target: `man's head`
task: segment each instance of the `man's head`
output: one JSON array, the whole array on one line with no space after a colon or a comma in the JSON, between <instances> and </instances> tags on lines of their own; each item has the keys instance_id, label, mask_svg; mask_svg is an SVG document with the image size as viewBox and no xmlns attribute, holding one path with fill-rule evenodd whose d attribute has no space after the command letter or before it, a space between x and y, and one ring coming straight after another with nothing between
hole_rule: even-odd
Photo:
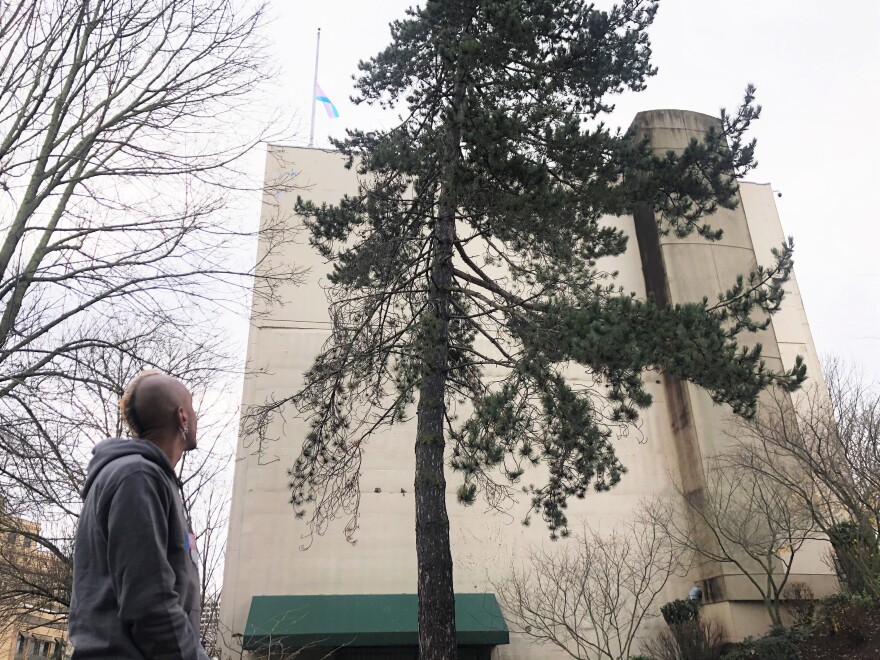
<instances>
[{"instance_id":1,"label":"man's head","mask_svg":"<svg viewBox=\"0 0 880 660\"><path fill-rule=\"evenodd\" d=\"M148 370L140 373L129 384L120 400L120 409L122 417L134 436L151 440L179 436L183 443L183 450L187 451L197 448L197 418L193 405L192 395L179 380L155 370Z\"/></svg>"}]
</instances>

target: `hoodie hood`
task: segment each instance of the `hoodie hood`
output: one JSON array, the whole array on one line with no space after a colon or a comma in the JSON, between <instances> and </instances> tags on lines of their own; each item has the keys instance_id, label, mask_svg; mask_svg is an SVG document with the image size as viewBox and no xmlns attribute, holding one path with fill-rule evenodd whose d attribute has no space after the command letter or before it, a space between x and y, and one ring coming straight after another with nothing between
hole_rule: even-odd
<instances>
[{"instance_id":1,"label":"hoodie hood","mask_svg":"<svg viewBox=\"0 0 880 660\"><path fill-rule=\"evenodd\" d=\"M139 455L161 467L176 482L177 478L165 454L155 445L151 442L139 439L108 438L95 446L92 451L93 455L88 465L86 481L82 491L82 497L85 498L100 471L110 463L119 458L132 455Z\"/></svg>"}]
</instances>

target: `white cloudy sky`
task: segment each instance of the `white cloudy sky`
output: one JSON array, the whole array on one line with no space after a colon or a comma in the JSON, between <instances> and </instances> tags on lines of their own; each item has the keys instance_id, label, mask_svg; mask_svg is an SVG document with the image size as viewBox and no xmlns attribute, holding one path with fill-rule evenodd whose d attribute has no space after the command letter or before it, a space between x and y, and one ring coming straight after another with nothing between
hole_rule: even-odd
<instances>
[{"instance_id":1,"label":"white cloudy sky","mask_svg":"<svg viewBox=\"0 0 880 660\"><path fill-rule=\"evenodd\" d=\"M735 107L747 82L756 83L764 112L753 133L758 139L759 168L750 175L750 180L770 183L784 195L777 202L785 231L796 238L796 271L819 354L835 354L859 363L870 376L880 378L880 300L880 274L877 190L880 186L880 139L875 117L880 101L880 3L875 0L839 0L835 4L808 0L663 0L651 33L655 63L660 70L645 92L620 99L612 123L627 127L638 110L677 108L716 114L720 106ZM341 118L330 121L322 112L317 114L317 145L327 145L326 135L342 136L345 128L390 126L395 118L349 102L351 79L359 60L368 58L388 44L388 22L403 16L408 0L337 0L333 2L273 0L271 33L282 68L276 101L285 106L300 125L300 142L307 143L316 30L322 28L319 82L338 108ZM610 6L610 0L597 0L600 7Z\"/></svg>"}]
</instances>

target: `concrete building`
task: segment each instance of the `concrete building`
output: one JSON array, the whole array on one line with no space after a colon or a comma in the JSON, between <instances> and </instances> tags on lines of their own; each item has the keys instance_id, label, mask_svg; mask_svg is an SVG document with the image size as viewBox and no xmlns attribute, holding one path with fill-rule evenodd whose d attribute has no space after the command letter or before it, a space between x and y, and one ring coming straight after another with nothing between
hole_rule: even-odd
<instances>
[{"instance_id":1,"label":"concrete building","mask_svg":"<svg viewBox=\"0 0 880 660\"><path fill-rule=\"evenodd\" d=\"M16 607L3 607L0 613L0 660L61 660L70 656L67 642L66 615L62 612L54 613L29 607L25 598L20 609ZM0 551L7 566L15 566L20 573L20 582L26 584L33 579L40 580L45 576L58 575L61 569L57 557L33 543L26 535L13 532L4 532L0 538ZM9 527L39 536L40 524L9 515L6 519ZM9 589L14 590L23 586L16 581ZM0 576L0 587L6 586L1 583L8 576ZM0 505L0 516L5 516Z\"/></svg>"},{"instance_id":2,"label":"concrete building","mask_svg":"<svg viewBox=\"0 0 880 660\"><path fill-rule=\"evenodd\" d=\"M268 639L264 622L274 622L277 638L328 647L348 645L332 657L412 657L416 563L414 541L413 460L414 421L373 438L365 454L361 484L361 516L355 545L345 542L342 519L302 550L308 530L289 505L287 469L292 465L307 429L301 420L291 418L271 430L283 440L271 444L263 455L256 454L249 438L239 439L221 610L222 629L227 637L256 650ZM719 211L711 224L725 228L723 240L711 243L698 236L681 239L659 236L650 211L607 220L625 229L631 238L629 250L608 269L620 270L619 284L640 296L652 295L671 303L711 299L761 262L769 263L771 250L784 239L770 184L741 183L739 208ZM654 373L644 377L655 402L642 418L641 439L624 439L615 446L629 472L614 490L571 503L569 517L605 530L628 518L643 497L675 496L674 481L692 491L703 484L703 461L730 444L728 413L698 388ZM471 634L473 657L524 659L564 657L550 646L536 645L499 616L491 586L528 546L549 546L547 531L540 522L526 528L519 524L529 504L520 502L505 515L489 512L481 504L464 508L455 501L455 475L451 475L448 499L460 627ZM327 267L305 242L283 257L310 269L307 283L282 290L284 305L256 309L248 346L249 366L257 375L245 381L244 407L295 391L329 333L327 305L320 283ZM272 146L267 157L266 182L295 174L298 190L265 197L263 225L292 210L297 195L332 204L356 188L355 172L344 169L339 155L312 149ZM722 624L731 638L762 632L767 626L766 615L753 587L727 567L702 565L685 578L670 581L656 604L685 596L695 583L703 586L705 612ZM769 328L752 339L761 342L770 367L790 367L797 355L805 356L811 378L822 377L796 281L791 281L783 307ZM659 151L682 149L717 119L680 110L640 113L635 120ZM818 596L835 589L835 580L821 559L821 547L800 554L793 579L809 583ZM396 643L388 627L396 626L402 635ZM367 621L370 610L381 613L377 621ZM645 624L646 633L662 619Z\"/></svg>"}]
</instances>

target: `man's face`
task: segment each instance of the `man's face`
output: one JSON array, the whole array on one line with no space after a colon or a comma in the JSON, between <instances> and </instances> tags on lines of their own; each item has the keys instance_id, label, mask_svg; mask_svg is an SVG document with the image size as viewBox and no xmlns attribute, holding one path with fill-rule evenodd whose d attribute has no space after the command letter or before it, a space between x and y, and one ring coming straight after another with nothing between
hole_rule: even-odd
<instances>
[{"instance_id":1,"label":"man's face","mask_svg":"<svg viewBox=\"0 0 880 660\"><path fill-rule=\"evenodd\" d=\"M194 408L193 399L191 392L187 391L183 408L188 419L186 439L186 444L183 451L190 451L196 449L197 445L197 414Z\"/></svg>"}]
</instances>

